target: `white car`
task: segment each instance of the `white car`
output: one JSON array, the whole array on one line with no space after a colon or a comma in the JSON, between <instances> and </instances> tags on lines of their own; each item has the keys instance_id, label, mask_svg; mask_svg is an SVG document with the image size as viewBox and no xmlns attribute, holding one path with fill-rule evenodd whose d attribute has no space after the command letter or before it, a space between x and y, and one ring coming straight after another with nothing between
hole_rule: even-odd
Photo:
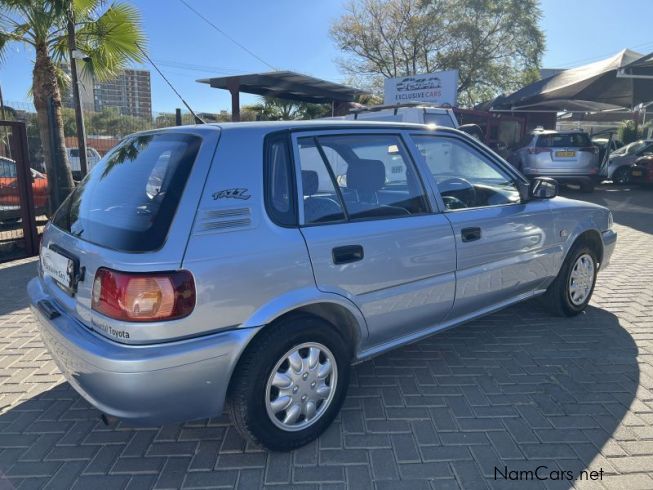
<instances>
[{"instance_id":1,"label":"white car","mask_svg":"<svg viewBox=\"0 0 653 490\"><path fill-rule=\"evenodd\" d=\"M623 185L628 183L630 178L630 166L640 157L644 155L653 153L653 139L648 139L644 140L638 140L620 148L610 154L607 167L604 176L609 179L615 184Z\"/></svg>"},{"instance_id":2,"label":"white car","mask_svg":"<svg viewBox=\"0 0 653 490\"><path fill-rule=\"evenodd\" d=\"M67 157L71 167L73 178L76 180L81 180L81 167L79 155L79 148L66 148ZM102 158L96 149L91 147L87 147L87 170L89 170Z\"/></svg>"}]
</instances>

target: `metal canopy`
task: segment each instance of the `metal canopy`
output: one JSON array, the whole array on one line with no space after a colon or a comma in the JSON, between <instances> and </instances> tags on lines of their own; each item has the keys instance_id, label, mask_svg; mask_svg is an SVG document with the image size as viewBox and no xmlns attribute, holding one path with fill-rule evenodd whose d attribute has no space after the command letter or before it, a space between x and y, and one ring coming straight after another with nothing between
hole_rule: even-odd
<instances>
[{"instance_id":1,"label":"metal canopy","mask_svg":"<svg viewBox=\"0 0 653 490\"><path fill-rule=\"evenodd\" d=\"M642 55L633 51L626 49L609 58L593 63L564 71L560 73L533 83L502 99L500 107L494 108L507 109L517 106L525 106L545 101L580 100L614 105L631 108L642 102L647 102L653 100L653 81L647 80L636 80L619 77L617 73L620 69L628 66L641 59Z\"/></svg>"},{"instance_id":2,"label":"metal canopy","mask_svg":"<svg viewBox=\"0 0 653 490\"><path fill-rule=\"evenodd\" d=\"M586 113L603 112L626 111L626 108L620 106L591 101L571 99L570 100L560 99L555 99L531 103L517 106L513 106L510 110L515 112L522 111L572 112Z\"/></svg>"},{"instance_id":3,"label":"metal canopy","mask_svg":"<svg viewBox=\"0 0 653 490\"><path fill-rule=\"evenodd\" d=\"M620 68L617 73L617 77L626 78L653 79L653 53L650 53Z\"/></svg>"},{"instance_id":4,"label":"metal canopy","mask_svg":"<svg viewBox=\"0 0 653 490\"><path fill-rule=\"evenodd\" d=\"M329 103L352 102L357 95L365 94L367 92L343 85L290 71L274 71L274 72L247 74L234 76L210 78L197 80L198 82L207 84L214 88L229 90L232 96L232 119L239 120L239 92L267 96L273 96L281 99L312 103Z\"/></svg>"}]
</instances>

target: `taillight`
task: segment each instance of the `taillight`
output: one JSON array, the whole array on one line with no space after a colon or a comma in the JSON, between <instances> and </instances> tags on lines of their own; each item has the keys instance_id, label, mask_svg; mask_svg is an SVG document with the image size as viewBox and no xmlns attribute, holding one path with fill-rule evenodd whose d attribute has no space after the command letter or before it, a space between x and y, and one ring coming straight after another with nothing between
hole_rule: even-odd
<instances>
[{"instance_id":1,"label":"taillight","mask_svg":"<svg viewBox=\"0 0 653 490\"><path fill-rule=\"evenodd\" d=\"M546 152L550 152L550 150L549 148L537 147L530 147L532 148L528 148L528 153L531 154L537 154Z\"/></svg>"},{"instance_id":2,"label":"taillight","mask_svg":"<svg viewBox=\"0 0 653 490\"><path fill-rule=\"evenodd\" d=\"M195 286L191 272L185 270L159 273L130 273L120 272L101 267L96 273L93 286L92 299L92 309L107 316L118 320L142 322L177 319L189 315L195 306Z\"/></svg>"}]
</instances>

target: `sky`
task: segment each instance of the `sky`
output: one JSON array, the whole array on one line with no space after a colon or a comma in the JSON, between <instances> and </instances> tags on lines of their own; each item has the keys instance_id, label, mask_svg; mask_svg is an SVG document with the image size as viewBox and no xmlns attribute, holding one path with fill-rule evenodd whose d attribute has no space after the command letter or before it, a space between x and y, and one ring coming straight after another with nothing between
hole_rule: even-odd
<instances>
[{"instance_id":1,"label":"sky","mask_svg":"<svg viewBox=\"0 0 653 490\"><path fill-rule=\"evenodd\" d=\"M195 82L200 78L269 71L273 68L291 70L341 83L345 78L336 61L342 55L329 36L329 27L343 12L347 0L185 0L227 34L256 55L251 55L198 17L179 0L135 0L131 2L141 11L143 28L148 39L148 53L196 112L216 112L230 109L229 93ZM625 48L645 53L653 51L653 31L649 28L653 17L653 0L627 0L627 9L615 8L614 0L541 0L543 14L540 24L546 38L546 48L542 65L546 68L569 68L605 58ZM13 43L0 67L0 83L6 104L29 104L29 91L34 54L31 47ZM143 66L152 72L152 107L155 112L173 111L182 104L151 66ZM254 103L258 97L242 95L241 104Z\"/></svg>"}]
</instances>

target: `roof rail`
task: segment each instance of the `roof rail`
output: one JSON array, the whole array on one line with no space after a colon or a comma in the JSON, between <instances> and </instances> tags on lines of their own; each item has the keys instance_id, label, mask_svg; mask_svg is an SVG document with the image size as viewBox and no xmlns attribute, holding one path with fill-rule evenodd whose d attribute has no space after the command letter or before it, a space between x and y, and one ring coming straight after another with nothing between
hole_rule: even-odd
<instances>
[{"instance_id":1,"label":"roof rail","mask_svg":"<svg viewBox=\"0 0 653 490\"><path fill-rule=\"evenodd\" d=\"M434 104L426 102L406 102L404 103L381 105L368 106L361 108L351 109L348 113L353 114L364 112L374 112L389 109L409 108L422 107L426 108L449 109L454 108L449 104Z\"/></svg>"}]
</instances>

